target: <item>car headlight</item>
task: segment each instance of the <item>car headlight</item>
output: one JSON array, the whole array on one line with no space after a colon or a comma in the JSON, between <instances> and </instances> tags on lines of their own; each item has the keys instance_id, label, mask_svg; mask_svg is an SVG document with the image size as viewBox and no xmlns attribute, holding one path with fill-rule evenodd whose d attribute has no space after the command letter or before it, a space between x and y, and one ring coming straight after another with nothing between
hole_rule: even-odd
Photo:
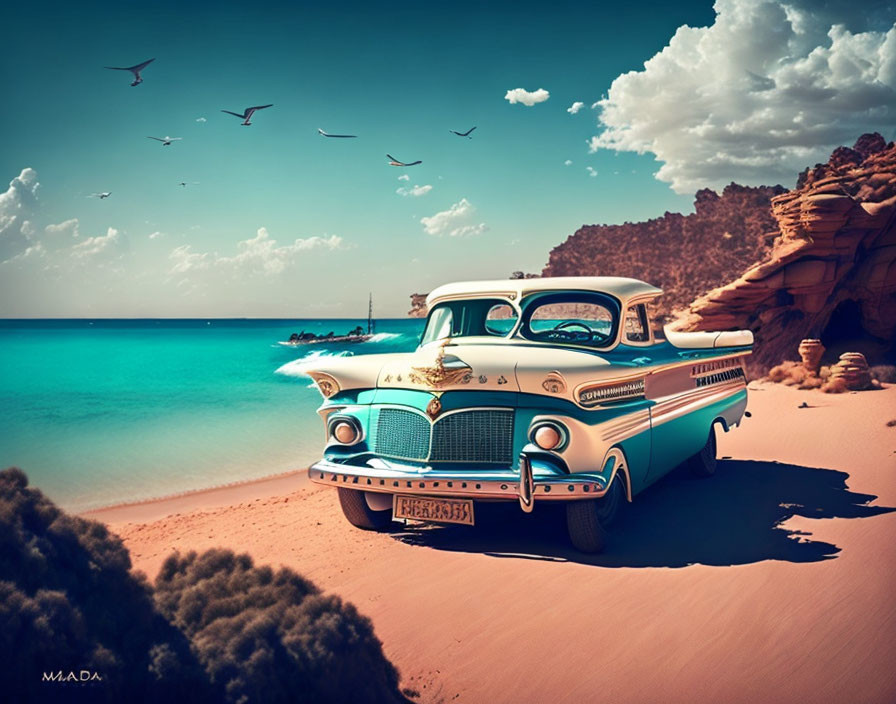
<instances>
[{"instance_id":1,"label":"car headlight","mask_svg":"<svg viewBox=\"0 0 896 704\"><path fill-rule=\"evenodd\" d=\"M541 422L534 426L530 431L530 439L540 448L544 450L560 450L566 445L568 438L568 434L566 428L558 423L552 422Z\"/></svg>"},{"instance_id":2,"label":"car headlight","mask_svg":"<svg viewBox=\"0 0 896 704\"><path fill-rule=\"evenodd\" d=\"M362 439L362 432L359 422L353 418L341 416L331 419L328 425L329 433L330 437L338 443L342 445L353 445Z\"/></svg>"}]
</instances>

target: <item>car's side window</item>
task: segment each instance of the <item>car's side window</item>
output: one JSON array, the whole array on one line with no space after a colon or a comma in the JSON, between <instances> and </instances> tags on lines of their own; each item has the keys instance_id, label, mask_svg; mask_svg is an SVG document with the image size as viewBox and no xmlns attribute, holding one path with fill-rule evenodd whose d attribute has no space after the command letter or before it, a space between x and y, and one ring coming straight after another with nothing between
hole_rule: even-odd
<instances>
[{"instance_id":1,"label":"car's side window","mask_svg":"<svg viewBox=\"0 0 896 704\"><path fill-rule=\"evenodd\" d=\"M650 341L649 322L645 304L638 304L627 309L624 321L624 334L626 342L635 343L644 343Z\"/></svg>"},{"instance_id":2,"label":"car's side window","mask_svg":"<svg viewBox=\"0 0 896 704\"><path fill-rule=\"evenodd\" d=\"M485 329L488 334L502 336L506 336L515 326L517 319L517 314L513 307L505 303L499 303L491 307L486 316Z\"/></svg>"}]
</instances>

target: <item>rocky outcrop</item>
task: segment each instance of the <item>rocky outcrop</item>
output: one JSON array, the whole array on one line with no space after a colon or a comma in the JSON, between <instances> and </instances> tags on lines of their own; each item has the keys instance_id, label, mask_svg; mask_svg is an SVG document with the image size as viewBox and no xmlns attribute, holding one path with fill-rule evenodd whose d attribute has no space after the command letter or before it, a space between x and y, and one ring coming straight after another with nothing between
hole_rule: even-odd
<instances>
[{"instance_id":1,"label":"rocky outcrop","mask_svg":"<svg viewBox=\"0 0 896 704\"><path fill-rule=\"evenodd\" d=\"M421 318L426 316L426 298L428 294L423 294L415 293L410 295L411 301L411 308L408 312L408 316L411 317Z\"/></svg>"},{"instance_id":2,"label":"rocky outcrop","mask_svg":"<svg viewBox=\"0 0 896 704\"><path fill-rule=\"evenodd\" d=\"M552 250L542 276L610 275L632 277L649 282L665 290L657 314L666 315L676 308L684 308L700 293L722 285L736 272L741 272L768 253L778 228L770 209L771 198L786 192L782 186L751 188L731 183L720 195L709 189L700 190L695 197L695 213L687 215L667 212L661 217L638 223L627 222L620 225L585 225Z\"/></svg>"},{"instance_id":3,"label":"rocky outcrop","mask_svg":"<svg viewBox=\"0 0 896 704\"><path fill-rule=\"evenodd\" d=\"M772 198L772 209L779 231L769 252L739 278L698 298L672 327L681 330L719 330L749 327L755 334L754 370L762 371L791 356L802 338L819 338L834 358L846 349L858 349L880 362L893 353L896 326L896 147L876 134L862 136L852 148L837 148L827 164L817 165L800 175L797 189Z\"/></svg>"}]
</instances>

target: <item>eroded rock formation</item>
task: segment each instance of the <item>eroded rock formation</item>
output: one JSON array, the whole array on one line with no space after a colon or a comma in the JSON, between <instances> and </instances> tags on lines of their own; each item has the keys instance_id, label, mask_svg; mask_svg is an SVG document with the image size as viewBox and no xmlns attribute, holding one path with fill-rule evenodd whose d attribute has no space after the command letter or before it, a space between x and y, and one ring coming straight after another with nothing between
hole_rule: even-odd
<instances>
[{"instance_id":1,"label":"eroded rock formation","mask_svg":"<svg viewBox=\"0 0 896 704\"><path fill-rule=\"evenodd\" d=\"M717 330L749 327L756 337L753 367L760 371L791 357L801 338L819 338L827 348L830 360L846 349L859 349L878 363L892 356L896 329L896 146L876 134L862 136L852 149L842 147L835 150L829 162L801 173L797 189L772 198L772 211L780 231L767 255L733 282L713 290L695 301L673 327L682 330Z\"/></svg>"},{"instance_id":2,"label":"eroded rock formation","mask_svg":"<svg viewBox=\"0 0 896 704\"><path fill-rule=\"evenodd\" d=\"M768 253L777 229L770 207L772 197L786 192L782 186L752 188L731 183L720 195L709 189L700 190L695 196L695 213L688 215L667 212L661 217L638 223L627 222L620 225L585 225L552 250L542 276L583 276L595 275L628 276L649 282L665 290L657 313L665 315L692 302L699 293L715 288L730 280L732 273L741 272Z\"/></svg>"}]
</instances>

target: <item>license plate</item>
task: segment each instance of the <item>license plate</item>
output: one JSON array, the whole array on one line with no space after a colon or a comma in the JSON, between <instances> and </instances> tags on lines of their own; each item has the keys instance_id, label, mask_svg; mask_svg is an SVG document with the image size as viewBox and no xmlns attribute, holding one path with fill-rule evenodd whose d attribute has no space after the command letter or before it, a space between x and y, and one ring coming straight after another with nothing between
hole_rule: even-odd
<instances>
[{"instance_id":1,"label":"license plate","mask_svg":"<svg viewBox=\"0 0 896 704\"><path fill-rule=\"evenodd\" d=\"M474 525L474 519L473 500L423 497L407 495L395 495L393 502L393 518L407 518L428 521L468 525Z\"/></svg>"}]
</instances>

